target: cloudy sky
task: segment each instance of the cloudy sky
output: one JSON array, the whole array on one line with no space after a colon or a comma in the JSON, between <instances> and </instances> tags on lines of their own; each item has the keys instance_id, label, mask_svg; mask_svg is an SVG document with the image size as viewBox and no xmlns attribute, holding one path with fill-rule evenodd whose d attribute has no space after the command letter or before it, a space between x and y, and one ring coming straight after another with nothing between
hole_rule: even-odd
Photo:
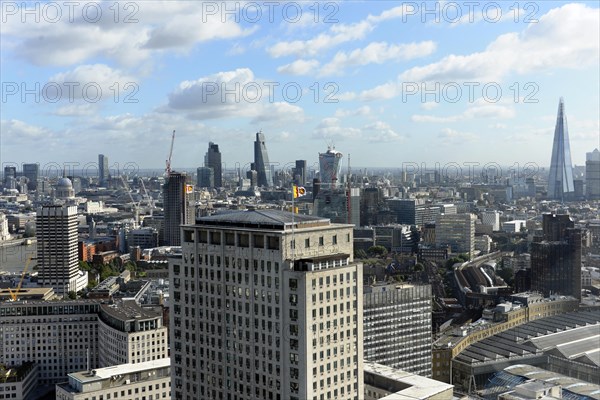
<instances>
[{"instance_id":1,"label":"cloudy sky","mask_svg":"<svg viewBox=\"0 0 600 400\"><path fill-rule=\"evenodd\" d=\"M177 131L173 159L174 168L201 166L209 140L219 144L227 167L252 161L254 133L263 130L272 162L283 164L302 158L314 163L330 142L345 154L351 153L353 166L397 167L404 162L433 163L495 162L505 165L530 162L548 166L559 97L565 98L573 162L582 165L586 153L599 146L600 30L598 2L394 2L390 1L306 2L216 2L162 1L43 3L2 1L0 68L2 85L0 162L80 163L96 162L98 153L105 153L113 164L135 163L141 168L163 168L173 128Z\"/></svg>"}]
</instances>

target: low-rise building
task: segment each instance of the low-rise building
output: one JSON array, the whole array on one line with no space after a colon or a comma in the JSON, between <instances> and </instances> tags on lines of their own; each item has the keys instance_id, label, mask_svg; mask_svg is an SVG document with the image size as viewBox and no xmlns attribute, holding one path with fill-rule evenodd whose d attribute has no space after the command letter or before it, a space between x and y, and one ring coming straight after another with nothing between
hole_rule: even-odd
<instances>
[{"instance_id":1,"label":"low-rise building","mask_svg":"<svg viewBox=\"0 0 600 400\"><path fill-rule=\"evenodd\" d=\"M134 364L124 364L72 373L68 375L68 382L56 384L56 400L77 400L110 399L130 400L135 399L170 399L170 384L171 380L170 373L170 358L162 358L157 360Z\"/></svg>"},{"instance_id":2,"label":"low-rise building","mask_svg":"<svg viewBox=\"0 0 600 400\"><path fill-rule=\"evenodd\" d=\"M19 366L10 368L0 367L0 399L26 399L34 389L38 376L38 366L32 362L27 362Z\"/></svg>"}]
</instances>

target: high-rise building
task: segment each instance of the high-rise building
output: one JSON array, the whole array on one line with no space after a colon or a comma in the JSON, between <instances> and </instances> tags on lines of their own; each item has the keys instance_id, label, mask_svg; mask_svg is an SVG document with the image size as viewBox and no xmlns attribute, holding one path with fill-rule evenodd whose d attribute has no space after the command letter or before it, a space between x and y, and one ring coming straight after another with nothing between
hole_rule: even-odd
<instances>
[{"instance_id":1,"label":"high-rise building","mask_svg":"<svg viewBox=\"0 0 600 400\"><path fill-rule=\"evenodd\" d=\"M213 177L214 181L214 187L222 187L222 163L221 154L219 150L218 144L212 143L214 142L209 142L208 150L205 156L205 167L209 167L213 169L214 175Z\"/></svg>"},{"instance_id":2,"label":"high-rise building","mask_svg":"<svg viewBox=\"0 0 600 400\"><path fill-rule=\"evenodd\" d=\"M427 377L431 377L432 371L432 323L431 304L432 294L430 285L410 285L384 284L364 285L364 359Z\"/></svg>"},{"instance_id":3,"label":"high-rise building","mask_svg":"<svg viewBox=\"0 0 600 400\"><path fill-rule=\"evenodd\" d=\"M600 152L597 148L593 152L586 153L586 197L589 199L600 199Z\"/></svg>"},{"instance_id":4,"label":"high-rise building","mask_svg":"<svg viewBox=\"0 0 600 400\"><path fill-rule=\"evenodd\" d=\"M261 132L256 132L256 139L254 143L254 168L257 172L257 181L259 187L273 187L273 178L271 172L271 168L266 147L264 134Z\"/></svg>"},{"instance_id":5,"label":"high-rise building","mask_svg":"<svg viewBox=\"0 0 600 400\"><path fill-rule=\"evenodd\" d=\"M318 192L314 199L313 206L313 214L323 218L327 218L336 223L349 223L360 227L360 188L342 188L332 189L326 188Z\"/></svg>"},{"instance_id":6,"label":"high-rise building","mask_svg":"<svg viewBox=\"0 0 600 400\"><path fill-rule=\"evenodd\" d=\"M185 173L171 172L163 187L164 228L164 245L173 246L179 246L181 242L181 225L192 223L195 217L195 207L191 202L190 194L188 190L190 186L186 182L187 176Z\"/></svg>"},{"instance_id":7,"label":"high-rise building","mask_svg":"<svg viewBox=\"0 0 600 400\"><path fill-rule=\"evenodd\" d=\"M295 167L293 173L293 177L294 181L297 185L301 185L301 186L305 184L308 177L307 176L307 161L305 160L296 160L295 163Z\"/></svg>"},{"instance_id":8,"label":"high-rise building","mask_svg":"<svg viewBox=\"0 0 600 400\"><path fill-rule=\"evenodd\" d=\"M170 319L173 399L270 399L275 400L334 399L357 399L363 397L362 265L353 261L352 225L331 224L327 219L273 210L255 210L224 213L196 219L196 225L183 226L182 255L169 260L171 312Z\"/></svg>"},{"instance_id":9,"label":"high-rise building","mask_svg":"<svg viewBox=\"0 0 600 400\"><path fill-rule=\"evenodd\" d=\"M477 218L474 214L465 213L463 214L442 214L437 217L435 228L435 239L437 247L450 246L453 253L466 253L471 259L474 257L475 231L475 222Z\"/></svg>"},{"instance_id":10,"label":"high-rise building","mask_svg":"<svg viewBox=\"0 0 600 400\"><path fill-rule=\"evenodd\" d=\"M3 182L5 187L7 186L10 179L12 178L13 180L16 179L16 166L5 166L4 169L4 173L3 177L4 181Z\"/></svg>"},{"instance_id":11,"label":"high-rise building","mask_svg":"<svg viewBox=\"0 0 600 400\"><path fill-rule=\"evenodd\" d=\"M27 184L28 190L37 190L37 184L39 177L39 164L33 163L27 164L23 164L23 174L28 180Z\"/></svg>"},{"instance_id":12,"label":"high-rise building","mask_svg":"<svg viewBox=\"0 0 600 400\"><path fill-rule=\"evenodd\" d=\"M542 293L546 296L553 294L569 295L581 299L581 266L582 244L582 233L580 229L574 228L574 221L567 215L543 214L543 233L541 237L536 237L531 244L531 289Z\"/></svg>"},{"instance_id":13,"label":"high-rise building","mask_svg":"<svg viewBox=\"0 0 600 400\"><path fill-rule=\"evenodd\" d=\"M197 170L197 186L201 188L211 188L215 187L214 182L214 172L213 168L209 167L198 167Z\"/></svg>"},{"instance_id":14,"label":"high-rise building","mask_svg":"<svg viewBox=\"0 0 600 400\"><path fill-rule=\"evenodd\" d=\"M78 280L79 275L78 262L78 233L77 206L45 205L37 209L36 224L37 246L38 279L40 286L53 287L55 292L65 294L70 291L78 291L82 289Z\"/></svg>"},{"instance_id":15,"label":"high-rise building","mask_svg":"<svg viewBox=\"0 0 600 400\"><path fill-rule=\"evenodd\" d=\"M560 98L554 137L548 184L548 199L564 200L570 197L574 191L573 174L570 149L567 121L564 108L564 100Z\"/></svg>"},{"instance_id":16,"label":"high-rise building","mask_svg":"<svg viewBox=\"0 0 600 400\"><path fill-rule=\"evenodd\" d=\"M325 153L319 153L319 167L320 169L319 174L322 188L337 188L338 180L340 174L341 162L343 155L333 147L330 145Z\"/></svg>"},{"instance_id":17,"label":"high-rise building","mask_svg":"<svg viewBox=\"0 0 600 400\"><path fill-rule=\"evenodd\" d=\"M99 154L98 158L99 174L99 186L106 186L108 182L109 176L109 166L108 157L102 154Z\"/></svg>"}]
</instances>

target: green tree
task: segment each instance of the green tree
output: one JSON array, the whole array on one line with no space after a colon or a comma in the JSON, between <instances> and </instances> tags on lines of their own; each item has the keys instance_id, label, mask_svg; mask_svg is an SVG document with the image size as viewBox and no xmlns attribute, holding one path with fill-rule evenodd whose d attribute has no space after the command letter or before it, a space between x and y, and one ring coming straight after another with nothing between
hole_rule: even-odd
<instances>
[{"instance_id":1,"label":"green tree","mask_svg":"<svg viewBox=\"0 0 600 400\"><path fill-rule=\"evenodd\" d=\"M362 249L356 249L354 253L355 258L361 259L365 259L369 257L368 256L366 252Z\"/></svg>"},{"instance_id":2,"label":"green tree","mask_svg":"<svg viewBox=\"0 0 600 400\"><path fill-rule=\"evenodd\" d=\"M68 294L68 298L72 300L73 300L77 299L77 295L75 291L69 291Z\"/></svg>"},{"instance_id":3,"label":"green tree","mask_svg":"<svg viewBox=\"0 0 600 400\"><path fill-rule=\"evenodd\" d=\"M424 267L422 263L416 263L414 267L414 271L423 271L424 269Z\"/></svg>"},{"instance_id":4,"label":"green tree","mask_svg":"<svg viewBox=\"0 0 600 400\"><path fill-rule=\"evenodd\" d=\"M383 256L387 255L387 249L383 246L373 246L368 249L367 253L372 256Z\"/></svg>"}]
</instances>

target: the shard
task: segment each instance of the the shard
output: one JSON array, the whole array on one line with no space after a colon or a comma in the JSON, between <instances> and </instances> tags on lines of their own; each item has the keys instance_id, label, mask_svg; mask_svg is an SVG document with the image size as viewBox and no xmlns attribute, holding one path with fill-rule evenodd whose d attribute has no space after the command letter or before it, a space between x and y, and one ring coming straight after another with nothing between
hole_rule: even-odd
<instances>
[{"instance_id":1,"label":"the shard","mask_svg":"<svg viewBox=\"0 0 600 400\"><path fill-rule=\"evenodd\" d=\"M568 131L563 98L560 97L557 119L555 130L548 182L548 198L559 200L566 200L573 194L574 190L573 175L570 150Z\"/></svg>"}]
</instances>

